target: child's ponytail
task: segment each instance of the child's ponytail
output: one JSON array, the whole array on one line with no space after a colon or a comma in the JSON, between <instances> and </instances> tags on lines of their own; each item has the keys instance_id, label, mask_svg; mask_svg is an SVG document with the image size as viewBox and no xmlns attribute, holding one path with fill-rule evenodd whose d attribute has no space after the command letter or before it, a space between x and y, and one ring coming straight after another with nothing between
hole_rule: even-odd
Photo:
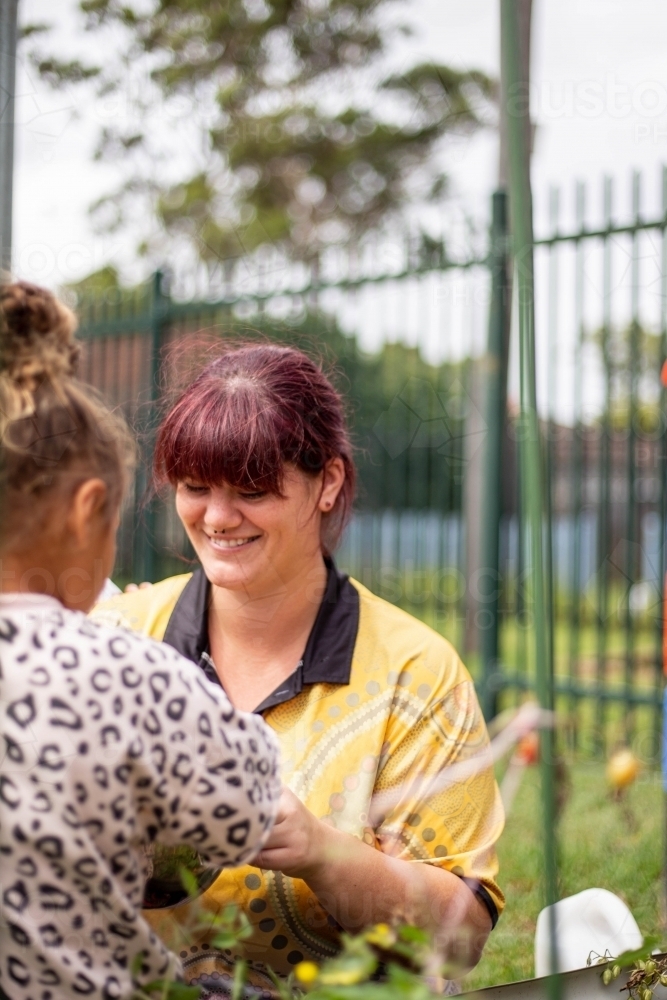
<instances>
[{"instance_id":1,"label":"child's ponytail","mask_svg":"<svg viewBox=\"0 0 667 1000\"><path fill-rule=\"evenodd\" d=\"M23 537L40 529L35 522L44 523L54 502L87 478L100 477L107 485L109 509L115 509L120 503L134 459L134 446L123 417L110 411L91 389L78 382L75 376L80 347L75 338L76 319L73 313L50 292L26 282L0 284L0 498L3 508L1 543L5 546L20 544Z\"/></svg>"}]
</instances>

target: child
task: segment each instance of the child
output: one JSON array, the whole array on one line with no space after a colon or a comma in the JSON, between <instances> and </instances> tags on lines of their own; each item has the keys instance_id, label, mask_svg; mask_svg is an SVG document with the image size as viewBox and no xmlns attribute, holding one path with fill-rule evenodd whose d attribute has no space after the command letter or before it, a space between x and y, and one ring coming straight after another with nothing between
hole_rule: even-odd
<instances>
[{"instance_id":1,"label":"child","mask_svg":"<svg viewBox=\"0 0 667 1000\"><path fill-rule=\"evenodd\" d=\"M220 687L208 683L199 669L168 646L124 630L95 624L85 617L112 569L119 510L133 451L126 426L73 377L77 356L73 315L47 291L21 282L0 287L0 408L2 533L0 544L0 988L10 1000L62 1000L84 996L102 1000L131 997L134 984L179 974L178 964L141 917L148 844L189 845L220 867L247 863L261 848L272 826L279 792L276 741L259 717L235 711Z\"/></svg>"}]
</instances>

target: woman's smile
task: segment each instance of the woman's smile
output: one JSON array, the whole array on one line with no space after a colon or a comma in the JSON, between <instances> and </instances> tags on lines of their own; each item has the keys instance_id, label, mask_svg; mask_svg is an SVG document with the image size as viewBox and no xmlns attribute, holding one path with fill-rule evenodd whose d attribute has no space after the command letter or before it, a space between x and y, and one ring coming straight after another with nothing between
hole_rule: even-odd
<instances>
[{"instance_id":1,"label":"woman's smile","mask_svg":"<svg viewBox=\"0 0 667 1000\"><path fill-rule=\"evenodd\" d=\"M204 532L211 546L217 551L225 552L232 550L237 551L242 548L246 548L262 536L259 534L245 537L229 538L224 538Z\"/></svg>"}]
</instances>

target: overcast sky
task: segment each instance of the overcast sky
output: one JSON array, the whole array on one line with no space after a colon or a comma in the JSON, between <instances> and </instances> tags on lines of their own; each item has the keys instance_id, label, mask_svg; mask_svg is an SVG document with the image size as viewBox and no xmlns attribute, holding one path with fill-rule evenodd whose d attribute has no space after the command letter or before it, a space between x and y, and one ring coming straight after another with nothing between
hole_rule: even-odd
<instances>
[{"instance_id":1,"label":"overcast sky","mask_svg":"<svg viewBox=\"0 0 667 1000\"><path fill-rule=\"evenodd\" d=\"M644 172L644 204L647 215L658 213L659 167L667 158L667 4L658 0L535 0L533 47L533 108L538 123L533 166L537 226L544 225L548 186L555 183L564 188L563 220L572 218L574 181L581 178L590 183L590 220L600 216L600 179L605 172L616 178L620 216L628 213L630 172L635 168ZM112 261L125 268L132 257L131 246L121 238L103 238L93 235L86 213L89 204L114 185L114 167L91 163L91 149L103 112L86 103L73 115L80 98L75 94L48 94L21 69L18 115L14 231L17 274L53 286ZM498 71L498 0L412 0L402 13L413 17L416 33L397 56L405 66L418 59L433 59L461 67L478 67L496 75ZM447 154L453 193L473 216L484 217L496 174L496 140L491 134L453 145ZM23 21L54 20L54 0L20 0ZM65 24L73 24L74 0L58 0L57 15Z\"/></svg>"}]
</instances>

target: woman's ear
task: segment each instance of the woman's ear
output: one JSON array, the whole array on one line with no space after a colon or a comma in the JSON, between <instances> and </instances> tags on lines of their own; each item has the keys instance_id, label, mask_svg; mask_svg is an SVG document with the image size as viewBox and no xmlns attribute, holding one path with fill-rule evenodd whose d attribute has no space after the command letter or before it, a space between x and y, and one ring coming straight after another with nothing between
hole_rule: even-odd
<instances>
[{"instance_id":1,"label":"woman's ear","mask_svg":"<svg viewBox=\"0 0 667 1000\"><path fill-rule=\"evenodd\" d=\"M318 504L318 509L324 513L328 513L333 507L346 478L345 467L343 461L340 457L335 457L326 463L323 470L323 475L322 488Z\"/></svg>"},{"instance_id":2,"label":"woman's ear","mask_svg":"<svg viewBox=\"0 0 667 1000\"><path fill-rule=\"evenodd\" d=\"M89 545L91 536L98 528L100 516L104 510L108 496L108 490L104 481L98 478L94 478L85 481L78 486L72 498L66 521L66 527L77 549L85 548Z\"/></svg>"}]
</instances>

